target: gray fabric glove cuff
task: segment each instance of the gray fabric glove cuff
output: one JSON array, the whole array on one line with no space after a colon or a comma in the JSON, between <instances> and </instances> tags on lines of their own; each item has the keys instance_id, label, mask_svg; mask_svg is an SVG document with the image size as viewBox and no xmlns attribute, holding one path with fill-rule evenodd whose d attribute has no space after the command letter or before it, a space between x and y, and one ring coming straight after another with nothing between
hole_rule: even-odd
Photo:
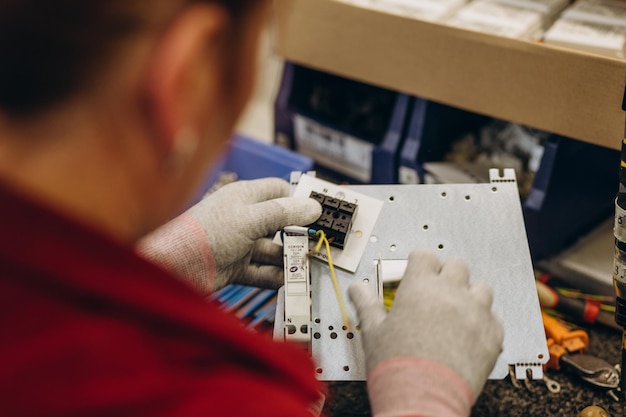
<instances>
[{"instance_id":1,"label":"gray fabric glove cuff","mask_svg":"<svg viewBox=\"0 0 626 417\"><path fill-rule=\"evenodd\" d=\"M421 358L408 356L391 358L377 365L368 375L368 392L374 417L418 416L427 417L465 417L469 415L474 401L474 396L467 382L456 373L440 363Z\"/></svg>"},{"instance_id":2,"label":"gray fabric glove cuff","mask_svg":"<svg viewBox=\"0 0 626 417\"><path fill-rule=\"evenodd\" d=\"M215 259L204 230L194 217L184 213L147 236L139 242L136 249L138 254L148 260L164 268L206 296L214 289L216 270Z\"/></svg>"}]
</instances>

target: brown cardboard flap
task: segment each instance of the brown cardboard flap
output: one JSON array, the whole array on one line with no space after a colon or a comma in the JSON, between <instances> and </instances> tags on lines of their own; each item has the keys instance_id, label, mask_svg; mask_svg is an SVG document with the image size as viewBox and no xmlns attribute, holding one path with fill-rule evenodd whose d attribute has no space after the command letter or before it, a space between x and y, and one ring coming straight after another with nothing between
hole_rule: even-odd
<instances>
[{"instance_id":1,"label":"brown cardboard flap","mask_svg":"<svg viewBox=\"0 0 626 417\"><path fill-rule=\"evenodd\" d=\"M388 14L330 0L276 0L279 53L291 61L329 72L462 108L609 147L620 148L625 116L621 109L626 61L608 58L531 42L494 36Z\"/></svg>"}]
</instances>

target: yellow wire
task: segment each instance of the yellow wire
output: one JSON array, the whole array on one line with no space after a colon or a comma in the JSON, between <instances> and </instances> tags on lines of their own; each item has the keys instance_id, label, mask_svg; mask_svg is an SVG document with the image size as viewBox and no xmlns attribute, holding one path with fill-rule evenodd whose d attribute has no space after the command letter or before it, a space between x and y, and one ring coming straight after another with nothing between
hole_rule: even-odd
<instances>
[{"instance_id":1,"label":"yellow wire","mask_svg":"<svg viewBox=\"0 0 626 417\"><path fill-rule=\"evenodd\" d=\"M393 304L395 297L397 289L398 288L392 288L384 287L383 290L383 298L384 304L388 312L391 308Z\"/></svg>"},{"instance_id":2,"label":"yellow wire","mask_svg":"<svg viewBox=\"0 0 626 417\"><path fill-rule=\"evenodd\" d=\"M319 251L323 243L323 239L322 236L326 237L323 231L319 231L315 233L318 237L318 241L312 252L313 254L317 254Z\"/></svg>"},{"instance_id":3,"label":"yellow wire","mask_svg":"<svg viewBox=\"0 0 626 417\"><path fill-rule=\"evenodd\" d=\"M604 304L600 304L600 309L607 312L614 313L616 308L615 307L615 306L606 305Z\"/></svg>"},{"instance_id":4,"label":"yellow wire","mask_svg":"<svg viewBox=\"0 0 626 417\"><path fill-rule=\"evenodd\" d=\"M350 328L350 323L349 318L343 297L340 291L337 279L335 272L330 249L330 244L324 232L320 230L315 233L319 236L318 242L313 250L313 253L317 253L320 249L322 244L324 244L326 249L327 256L327 260L334 289L339 306L343 321L343 324L348 331Z\"/></svg>"}]
</instances>

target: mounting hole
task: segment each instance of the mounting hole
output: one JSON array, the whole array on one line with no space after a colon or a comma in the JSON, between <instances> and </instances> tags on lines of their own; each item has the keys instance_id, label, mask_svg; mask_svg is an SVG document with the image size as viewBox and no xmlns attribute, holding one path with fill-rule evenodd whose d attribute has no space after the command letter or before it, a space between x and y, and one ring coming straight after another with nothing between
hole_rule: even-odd
<instances>
[{"instance_id":1,"label":"mounting hole","mask_svg":"<svg viewBox=\"0 0 626 417\"><path fill-rule=\"evenodd\" d=\"M317 374L321 374L323 373L323 369L321 368L317 368L316 371Z\"/></svg>"},{"instance_id":2,"label":"mounting hole","mask_svg":"<svg viewBox=\"0 0 626 417\"><path fill-rule=\"evenodd\" d=\"M349 372L350 371L350 367L348 366L344 366L343 369L345 372Z\"/></svg>"},{"instance_id":3,"label":"mounting hole","mask_svg":"<svg viewBox=\"0 0 626 417\"><path fill-rule=\"evenodd\" d=\"M466 202L467 201L471 200L471 196L470 195L466 195L465 198Z\"/></svg>"},{"instance_id":4,"label":"mounting hole","mask_svg":"<svg viewBox=\"0 0 626 417\"><path fill-rule=\"evenodd\" d=\"M391 196L387 199L391 202L394 202L395 201L395 197L393 196Z\"/></svg>"},{"instance_id":5,"label":"mounting hole","mask_svg":"<svg viewBox=\"0 0 626 417\"><path fill-rule=\"evenodd\" d=\"M363 236L363 232L359 230L358 230L356 231L355 231L354 235L359 238Z\"/></svg>"},{"instance_id":6,"label":"mounting hole","mask_svg":"<svg viewBox=\"0 0 626 417\"><path fill-rule=\"evenodd\" d=\"M441 195L442 198L446 198L447 196L447 192L442 192Z\"/></svg>"},{"instance_id":7,"label":"mounting hole","mask_svg":"<svg viewBox=\"0 0 626 417\"><path fill-rule=\"evenodd\" d=\"M442 244L439 244L438 247L439 250L442 250L446 247Z\"/></svg>"},{"instance_id":8,"label":"mounting hole","mask_svg":"<svg viewBox=\"0 0 626 417\"><path fill-rule=\"evenodd\" d=\"M315 332L317 333L314 333L313 337L316 339L320 339L321 338L321 334L319 332Z\"/></svg>"},{"instance_id":9,"label":"mounting hole","mask_svg":"<svg viewBox=\"0 0 626 417\"><path fill-rule=\"evenodd\" d=\"M370 238L370 242L375 243L379 240L378 239L377 236L372 235Z\"/></svg>"},{"instance_id":10,"label":"mounting hole","mask_svg":"<svg viewBox=\"0 0 626 417\"><path fill-rule=\"evenodd\" d=\"M317 318L315 318L314 321L316 324L320 324L321 320L319 317Z\"/></svg>"},{"instance_id":11,"label":"mounting hole","mask_svg":"<svg viewBox=\"0 0 626 417\"><path fill-rule=\"evenodd\" d=\"M354 338L354 334L352 332L348 332L346 336L347 336L348 339L352 339Z\"/></svg>"},{"instance_id":12,"label":"mounting hole","mask_svg":"<svg viewBox=\"0 0 626 417\"><path fill-rule=\"evenodd\" d=\"M393 245L390 245L389 249L391 252L395 252L398 249L396 244L391 244Z\"/></svg>"},{"instance_id":13,"label":"mounting hole","mask_svg":"<svg viewBox=\"0 0 626 417\"><path fill-rule=\"evenodd\" d=\"M494 187L491 188L492 193L493 192L497 192L498 190L498 188L494 186Z\"/></svg>"},{"instance_id":14,"label":"mounting hole","mask_svg":"<svg viewBox=\"0 0 626 417\"><path fill-rule=\"evenodd\" d=\"M332 325L327 328L331 331L335 330L334 329L334 325L333 327Z\"/></svg>"},{"instance_id":15,"label":"mounting hole","mask_svg":"<svg viewBox=\"0 0 626 417\"><path fill-rule=\"evenodd\" d=\"M337 333L333 332L330 334L330 338L332 339L336 339L337 337Z\"/></svg>"},{"instance_id":16,"label":"mounting hole","mask_svg":"<svg viewBox=\"0 0 626 417\"><path fill-rule=\"evenodd\" d=\"M425 224L427 225L423 225L423 230L429 230L429 225Z\"/></svg>"},{"instance_id":17,"label":"mounting hole","mask_svg":"<svg viewBox=\"0 0 626 417\"><path fill-rule=\"evenodd\" d=\"M364 278L363 280L363 284L365 285L369 285L370 283L370 279L368 278Z\"/></svg>"}]
</instances>

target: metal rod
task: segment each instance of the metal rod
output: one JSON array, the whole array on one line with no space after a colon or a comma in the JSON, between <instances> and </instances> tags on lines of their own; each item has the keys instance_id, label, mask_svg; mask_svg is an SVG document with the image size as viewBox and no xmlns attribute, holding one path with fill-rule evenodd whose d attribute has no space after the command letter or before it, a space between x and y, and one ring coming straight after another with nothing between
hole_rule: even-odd
<instances>
[{"instance_id":1,"label":"metal rod","mask_svg":"<svg viewBox=\"0 0 626 417\"><path fill-rule=\"evenodd\" d=\"M625 119L625 129L622 138L621 152L619 174L619 189L615 206L615 221L614 225L615 247L615 252L613 278L613 282L616 295L616 303L615 320L618 325L623 328L621 346L622 354L620 376L620 399L626 402L626 117ZM622 105L622 110L626 112L626 75L625 73L624 95Z\"/></svg>"}]
</instances>

